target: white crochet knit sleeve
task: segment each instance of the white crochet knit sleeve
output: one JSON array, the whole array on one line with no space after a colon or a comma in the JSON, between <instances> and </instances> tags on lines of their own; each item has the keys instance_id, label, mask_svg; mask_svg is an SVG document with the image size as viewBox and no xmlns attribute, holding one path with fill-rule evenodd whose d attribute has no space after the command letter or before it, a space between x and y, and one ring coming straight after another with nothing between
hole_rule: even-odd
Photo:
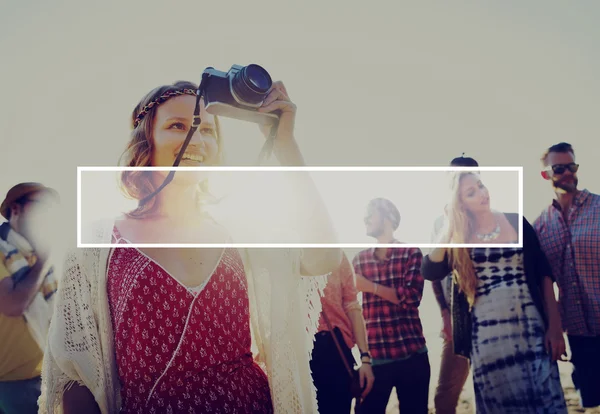
<instances>
[{"instance_id":1,"label":"white crochet knit sleeve","mask_svg":"<svg viewBox=\"0 0 600 414\"><path fill-rule=\"evenodd\" d=\"M326 277L301 277L299 269L300 265L301 251L293 249L250 249L246 256L252 264L245 267L252 270L248 274L251 317L255 340L262 359L265 363L270 385L275 413L317 413L316 391L313 384L309 364L314 342L314 335L317 330L321 304L318 291L325 287Z\"/></svg>"},{"instance_id":2,"label":"white crochet knit sleeve","mask_svg":"<svg viewBox=\"0 0 600 414\"><path fill-rule=\"evenodd\" d=\"M309 364L321 308L320 294L326 283L326 277L300 277L301 249L250 249L243 252L248 281L251 321L253 336L268 375L274 407L277 414L290 413L294 414L317 413L316 393L312 380ZM50 326L42 374L42 394L39 400L41 413L62 413L62 398L65 391L73 383L84 385L92 392L103 414L118 412L121 403L106 288L106 268L109 249L78 249L68 255L56 299L54 317ZM105 237L99 235L96 242L105 242Z\"/></svg>"},{"instance_id":3,"label":"white crochet knit sleeve","mask_svg":"<svg viewBox=\"0 0 600 414\"><path fill-rule=\"evenodd\" d=\"M113 336L102 330L107 330L108 305L98 302L106 299L98 296L97 284L101 260L106 258L107 251L102 249L79 249L68 254L64 266L64 272L56 296L54 316L50 325L42 370L42 391L39 401L39 413L63 413L62 403L64 392L75 383L85 386L92 392L102 412L106 414L116 412L118 392L110 392L116 389L113 379L117 378L110 356L112 345L106 341Z\"/></svg>"}]
</instances>

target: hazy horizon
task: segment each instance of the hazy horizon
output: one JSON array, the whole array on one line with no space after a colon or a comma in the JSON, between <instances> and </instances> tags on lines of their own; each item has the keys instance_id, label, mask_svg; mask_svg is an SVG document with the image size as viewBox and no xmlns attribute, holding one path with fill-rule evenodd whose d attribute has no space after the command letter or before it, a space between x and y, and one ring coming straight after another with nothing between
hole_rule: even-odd
<instances>
[{"instance_id":1,"label":"hazy horizon","mask_svg":"<svg viewBox=\"0 0 600 414\"><path fill-rule=\"evenodd\" d=\"M57 189L61 193L63 230L57 236L57 245L76 246L76 166L115 166L128 139L131 111L144 94L156 86L182 79L198 82L203 69L208 66L227 71L233 64L259 63L276 79L284 81L291 98L297 105L296 137L309 166L444 166L462 153L477 159L482 166L524 166L524 215L532 222L553 197L550 185L540 177L540 154L551 145L564 140L574 145L579 165L580 187L599 193L600 166L597 161L598 108L600 61L600 3L592 1L569 3L554 0L527 2L515 1L469 3L308 1L292 3L269 1L243 2L88 2L32 0L0 3L0 51L2 58L0 133L2 161L0 195L20 181L40 181ZM228 165L252 165L264 141L255 125L223 119ZM424 320L439 320L428 283L423 308ZM425 188L404 195L407 200L421 206L434 201ZM402 184L390 182L390 189Z\"/></svg>"}]
</instances>

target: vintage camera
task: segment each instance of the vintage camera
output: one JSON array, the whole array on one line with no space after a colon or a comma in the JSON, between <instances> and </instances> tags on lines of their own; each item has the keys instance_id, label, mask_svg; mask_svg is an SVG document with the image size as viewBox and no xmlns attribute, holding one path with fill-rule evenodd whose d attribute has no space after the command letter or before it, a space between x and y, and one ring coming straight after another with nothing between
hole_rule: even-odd
<instances>
[{"instance_id":1,"label":"vintage camera","mask_svg":"<svg viewBox=\"0 0 600 414\"><path fill-rule=\"evenodd\" d=\"M233 65L226 74L211 67L206 68L203 73L204 84L203 91L204 101L207 112L214 115L247 121L265 125L272 125L277 122L279 116L275 113L262 113L257 111L261 105L272 85L272 80L268 72L256 63L245 66Z\"/></svg>"}]
</instances>

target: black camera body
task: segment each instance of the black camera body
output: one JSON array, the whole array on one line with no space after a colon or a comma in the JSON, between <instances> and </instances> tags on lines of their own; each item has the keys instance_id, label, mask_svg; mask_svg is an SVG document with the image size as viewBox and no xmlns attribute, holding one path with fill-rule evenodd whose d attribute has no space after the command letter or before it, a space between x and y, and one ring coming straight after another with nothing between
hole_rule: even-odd
<instances>
[{"instance_id":1,"label":"black camera body","mask_svg":"<svg viewBox=\"0 0 600 414\"><path fill-rule=\"evenodd\" d=\"M242 120L264 125L272 125L277 122L279 116L275 113L266 113L258 112L272 85L271 77L265 69L255 63L247 66L233 65L228 72L223 72L210 67L206 68L203 73L203 94L206 111L213 115Z\"/></svg>"}]
</instances>

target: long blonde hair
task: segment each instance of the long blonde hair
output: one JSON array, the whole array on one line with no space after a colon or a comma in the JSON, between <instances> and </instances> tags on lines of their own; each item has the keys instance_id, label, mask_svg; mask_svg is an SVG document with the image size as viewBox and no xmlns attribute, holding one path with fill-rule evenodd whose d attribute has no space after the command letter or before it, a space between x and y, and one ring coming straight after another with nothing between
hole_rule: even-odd
<instances>
[{"instance_id":1,"label":"long blonde hair","mask_svg":"<svg viewBox=\"0 0 600 414\"><path fill-rule=\"evenodd\" d=\"M178 81L171 85L166 85L158 87L149 92L135 107L131 115L131 124L132 130L129 141L119 161L119 165L134 167L151 166L153 143L153 136L152 136L157 105L148 111L146 115L136 127L135 122L140 110L158 97L168 92L186 89L196 90L198 85L185 81ZM119 185L123 193L130 199L141 200L155 190L156 186L152 178L152 172L146 171L122 171L119 178ZM138 207L126 215L132 218L141 218L153 212L156 207L156 196L147 203ZM209 192L207 181L203 181L198 184L197 197L199 205L215 198ZM218 163L223 164L223 150L219 120L215 116L215 124L218 149Z\"/></svg>"},{"instance_id":2,"label":"long blonde hair","mask_svg":"<svg viewBox=\"0 0 600 414\"><path fill-rule=\"evenodd\" d=\"M447 230L451 235L449 243L467 243L471 236L473 231L473 223L472 219L461 201L460 186L463 178L469 175L477 175L473 172L469 172L460 171L452 174L450 182L450 195L451 201L448 206L447 219ZM465 295L470 306L474 305L475 301L477 282L476 272L471 257L471 249L467 248L449 248L449 262L452 269L453 278L458 285L460 291Z\"/></svg>"}]
</instances>

